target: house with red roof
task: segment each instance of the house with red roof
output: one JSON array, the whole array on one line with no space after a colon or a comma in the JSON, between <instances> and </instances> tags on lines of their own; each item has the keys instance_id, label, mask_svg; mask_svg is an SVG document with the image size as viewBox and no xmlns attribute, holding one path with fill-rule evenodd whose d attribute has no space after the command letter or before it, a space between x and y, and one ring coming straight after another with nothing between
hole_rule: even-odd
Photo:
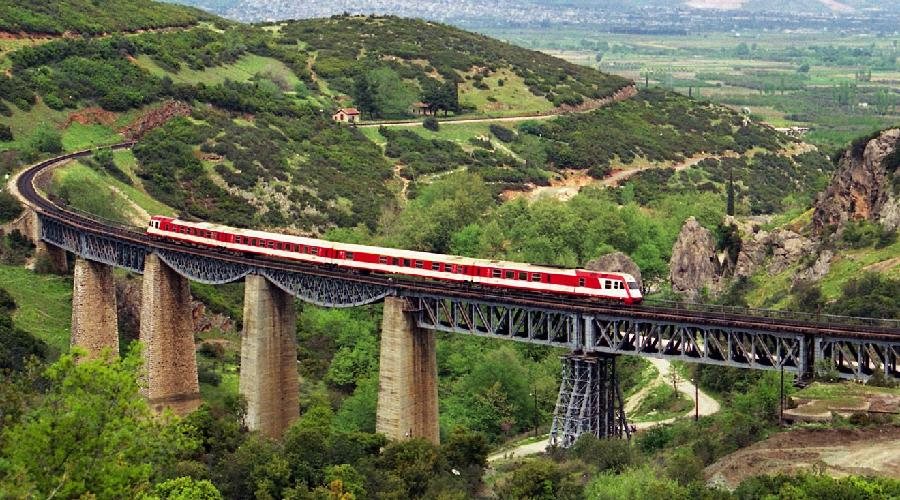
<instances>
[{"instance_id":1,"label":"house with red roof","mask_svg":"<svg viewBox=\"0 0 900 500\"><path fill-rule=\"evenodd\" d=\"M360 119L360 113L358 109L354 108L340 108L334 115L333 113L332 119L337 122L353 124L357 123Z\"/></svg>"}]
</instances>

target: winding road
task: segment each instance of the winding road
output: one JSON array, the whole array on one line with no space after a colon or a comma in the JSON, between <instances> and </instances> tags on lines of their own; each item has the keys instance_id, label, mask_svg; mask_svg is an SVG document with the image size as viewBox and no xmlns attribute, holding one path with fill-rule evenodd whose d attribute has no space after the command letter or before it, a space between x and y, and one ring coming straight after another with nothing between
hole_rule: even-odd
<instances>
[{"instance_id":1,"label":"winding road","mask_svg":"<svg viewBox=\"0 0 900 500\"><path fill-rule=\"evenodd\" d=\"M647 358L657 371L657 377L640 390L631 396L625 403L626 416L637 408L653 387L663 384L671 383L670 374L674 368L668 360L655 358ZM539 441L525 444L493 454L488 456L488 462L496 462L540 453L544 452L549 445L549 435ZM720 410L720 403L703 391L698 391L699 397L699 414L703 416L713 414ZM646 429L654 426L668 424L679 418L691 417L695 412L693 405L691 410L683 416L652 422L638 422L633 425L639 430ZM695 395L695 385L690 381L679 378L676 389L693 402Z\"/></svg>"}]
</instances>

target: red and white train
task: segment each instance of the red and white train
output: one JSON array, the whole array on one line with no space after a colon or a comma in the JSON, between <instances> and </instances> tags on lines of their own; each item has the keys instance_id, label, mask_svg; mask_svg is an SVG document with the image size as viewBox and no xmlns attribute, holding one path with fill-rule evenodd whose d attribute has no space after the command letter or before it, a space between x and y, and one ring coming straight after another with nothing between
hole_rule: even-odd
<instances>
[{"instance_id":1,"label":"red and white train","mask_svg":"<svg viewBox=\"0 0 900 500\"><path fill-rule=\"evenodd\" d=\"M642 299L641 291L633 276L623 273L599 272L577 269L562 269L518 263L332 242L323 240L236 228L208 223L196 223L163 216L152 216L147 233L155 237L191 245L216 248L244 254L257 254L273 258L347 268L360 271L409 276L441 281L464 282L500 288L592 297L632 304L640 303Z\"/></svg>"}]
</instances>

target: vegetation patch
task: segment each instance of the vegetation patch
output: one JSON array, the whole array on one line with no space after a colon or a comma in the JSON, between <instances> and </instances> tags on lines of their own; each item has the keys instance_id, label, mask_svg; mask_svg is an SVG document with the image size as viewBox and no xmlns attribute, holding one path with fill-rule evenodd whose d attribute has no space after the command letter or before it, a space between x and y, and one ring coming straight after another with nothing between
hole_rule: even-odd
<instances>
[{"instance_id":1,"label":"vegetation patch","mask_svg":"<svg viewBox=\"0 0 900 500\"><path fill-rule=\"evenodd\" d=\"M0 287L7 290L15 302L16 308L12 316L17 327L43 341L59 352L65 352L69 350L72 291L71 278L49 275L39 275L22 267L0 264Z\"/></svg>"}]
</instances>

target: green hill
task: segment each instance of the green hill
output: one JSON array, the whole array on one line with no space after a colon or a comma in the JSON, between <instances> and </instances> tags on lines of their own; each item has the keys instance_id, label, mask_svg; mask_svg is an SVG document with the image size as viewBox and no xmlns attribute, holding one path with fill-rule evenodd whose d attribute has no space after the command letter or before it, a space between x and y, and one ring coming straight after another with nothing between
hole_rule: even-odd
<instances>
[{"instance_id":1,"label":"green hill","mask_svg":"<svg viewBox=\"0 0 900 500\"><path fill-rule=\"evenodd\" d=\"M23 2L14 0L0 0L0 31L20 33L59 35L67 32L92 35L115 32L190 26L202 20L212 20L213 16L193 8L144 0L44 0Z\"/></svg>"}]
</instances>

